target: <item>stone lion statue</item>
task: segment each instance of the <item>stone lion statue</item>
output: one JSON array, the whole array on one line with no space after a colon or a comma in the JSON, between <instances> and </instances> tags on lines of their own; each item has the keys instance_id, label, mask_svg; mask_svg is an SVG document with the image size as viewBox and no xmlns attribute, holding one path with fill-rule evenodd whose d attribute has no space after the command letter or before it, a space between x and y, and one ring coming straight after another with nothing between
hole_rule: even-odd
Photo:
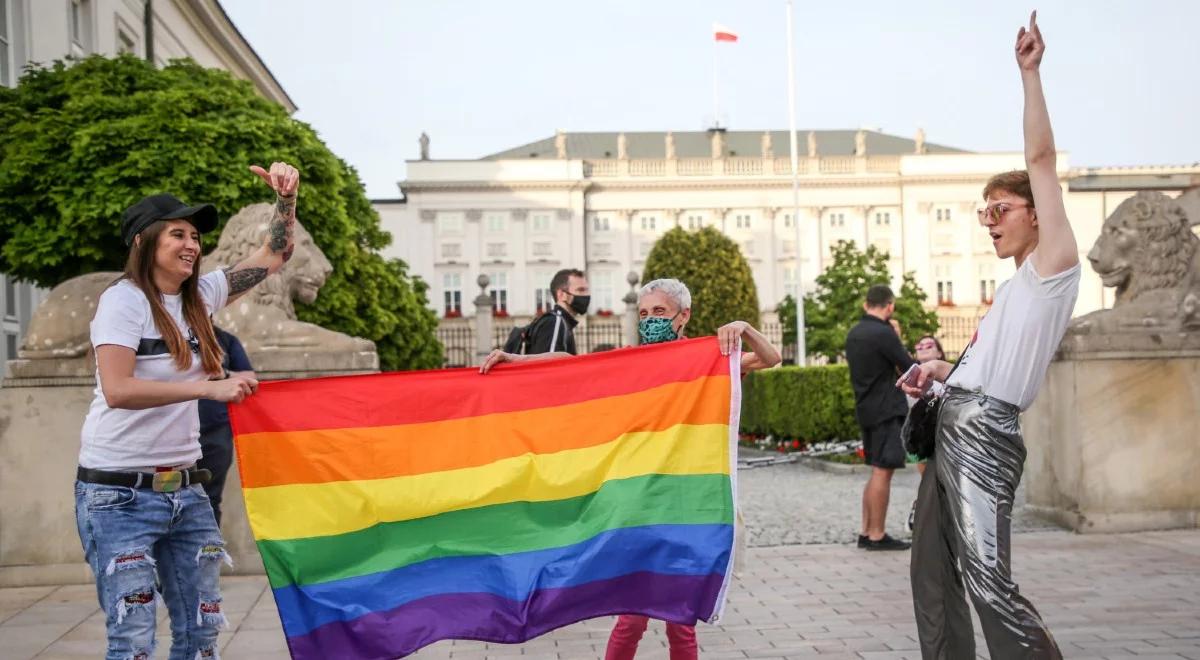
<instances>
[{"instance_id":1,"label":"stone lion statue","mask_svg":"<svg viewBox=\"0 0 1200 660\"><path fill-rule=\"evenodd\" d=\"M18 351L18 358L30 360L45 360L78 361L84 368L86 373L80 375L90 375L94 369L89 328L100 294L122 275L118 272L102 271L76 277L66 281L52 289L37 309L31 319L23 342ZM71 375L64 373L48 375Z\"/></svg>"},{"instance_id":2,"label":"stone lion statue","mask_svg":"<svg viewBox=\"0 0 1200 660\"><path fill-rule=\"evenodd\" d=\"M297 221L294 256L283 268L214 316L214 323L239 336L257 372L310 372L327 373L378 370L378 360L373 343L297 320L293 301L311 304L333 268L307 232ZM70 279L55 287L34 313L17 358L8 365L13 377L92 377L95 368L89 328L100 294L122 275L118 272L97 272ZM216 249L201 261L206 272L236 264L261 245L274 206L265 203L246 206L228 221Z\"/></svg>"},{"instance_id":3,"label":"stone lion statue","mask_svg":"<svg viewBox=\"0 0 1200 660\"><path fill-rule=\"evenodd\" d=\"M370 355L369 360L376 361L374 343L297 320L293 300L308 304L314 302L332 267L306 230L297 222L294 255L283 268L214 316L216 324L239 337L256 367L262 362L270 370L280 360L289 361L296 359L312 360L317 354L350 356L361 353ZM272 204L262 203L245 207L230 219L221 234L217 248L203 259L205 271L224 268L240 262L260 247L274 210ZM302 362L293 368L278 368L283 371L297 370L303 366ZM357 356L360 362L366 356Z\"/></svg>"},{"instance_id":4,"label":"stone lion statue","mask_svg":"<svg viewBox=\"0 0 1200 660\"><path fill-rule=\"evenodd\" d=\"M1101 233L1088 254L1088 259L1105 286L1116 287L1116 298L1113 309L1094 312L1073 321L1067 333L1074 335L1153 334L1162 336L1181 335L1174 338L1188 344L1200 337L1195 331L1200 330L1200 240L1191 228L1200 218L1190 220L1181 202L1160 192L1142 191L1122 203L1104 222ZM1112 345L1114 349L1135 347Z\"/></svg>"}]
</instances>

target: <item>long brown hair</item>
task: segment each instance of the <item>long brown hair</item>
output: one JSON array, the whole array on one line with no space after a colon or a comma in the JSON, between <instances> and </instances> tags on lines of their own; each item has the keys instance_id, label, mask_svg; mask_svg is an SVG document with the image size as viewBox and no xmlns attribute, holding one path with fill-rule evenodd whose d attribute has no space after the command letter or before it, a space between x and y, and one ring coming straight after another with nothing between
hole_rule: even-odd
<instances>
[{"instance_id":1,"label":"long brown hair","mask_svg":"<svg viewBox=\"0 0 1200 660\"><path fill-rule=\"evenodd\" d=\"M128 279L142 291L149 302L154 322L166 345L177 369L182 371L190 368L192 364L191 348L162 302L162 294L155 282L153 275L158 239L168 226L165 221L156 221L140 233L141 239L131 246L124 270L123 279ZM180 293L182 298L184 319L198 340L203 370L210 375L222 375L222 352L216 338L208 312L199 292L198 282L202 256L197 252L192 274L182 283Z\"/></svg>"}]
</instances>

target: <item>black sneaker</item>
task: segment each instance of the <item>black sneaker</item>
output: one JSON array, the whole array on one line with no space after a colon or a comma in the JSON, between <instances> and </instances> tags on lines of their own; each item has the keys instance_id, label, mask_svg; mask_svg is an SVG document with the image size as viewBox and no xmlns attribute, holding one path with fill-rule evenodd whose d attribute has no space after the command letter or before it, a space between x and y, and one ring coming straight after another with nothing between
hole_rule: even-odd
<instances>
[{"instance_id":1,"label":"black sneaker","mask_svg":"<svg viewBox=\"0 0 1200 660\"><path fill-rule=\"evenodd\" d=\"M868 538L863 546L866 550L873 551L885 551L906 550L911 547L911 543L895 539L886 534L882 538L876 541Z\"/></svg>"},{"instance_id":2,"label":"black sneaker","mask_svg":"<svg viewBox=\"0 0 1200 660\"><path fill-rule=\"evenodd\" d=\"M859 535L857 539L857 548L865 548L870 538L866 535Z\"/></svg>"}]
</instances>

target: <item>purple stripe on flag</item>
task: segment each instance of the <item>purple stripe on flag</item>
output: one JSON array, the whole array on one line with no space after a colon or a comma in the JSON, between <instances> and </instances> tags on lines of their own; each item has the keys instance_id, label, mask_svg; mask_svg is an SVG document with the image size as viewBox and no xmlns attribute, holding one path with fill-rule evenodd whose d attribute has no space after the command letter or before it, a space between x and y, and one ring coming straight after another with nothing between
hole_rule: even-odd
<instances>
[{"instance_id":1,"label":"purple stripe on flag","mask_svg":"<svg viewBox=\"0 0 1200 660\"><path fill-rule=\"evenodd\" d=\"M436 595L411 602L389 611L368 613L356 619L326 624L305 635L287 639L294 660L323 660L329 658L349 660L382 660L410 654L427 645L443 639L464 639L505 643L519 643L566 625L590 618L623 613L641 614L660 620L689 624L711 617L713 604L724 579L723 575L668 575L640 572L570 587L538 590L525 601L518 601L487 593L460 593Z\"/></svg>"}]
</instances>

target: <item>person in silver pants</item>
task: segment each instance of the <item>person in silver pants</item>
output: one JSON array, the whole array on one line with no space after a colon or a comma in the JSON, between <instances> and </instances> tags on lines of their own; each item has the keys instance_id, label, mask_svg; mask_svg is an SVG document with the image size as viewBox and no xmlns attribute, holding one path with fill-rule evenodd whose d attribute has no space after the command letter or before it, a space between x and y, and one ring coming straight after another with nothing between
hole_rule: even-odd
<instances>
[{"instance_id":1,"label":"person in silver pants","mask_svg":"<svg viewBox=\"0 0 1200 660\"><path fill-rule=\"evenodd\" d=\"M1009 550L1012 506L1026 454L1019 427L1017 406L987 396L950 387L943 400L938 426L936 452L921 480L914 529L911 563L912 588L923 657L953 660L975 657L975 641L966 596L970 596L979 615L992 658L1062 658L1061 653L1033 605L1019 593L1017 585L1012 581Z\"/></svg>"},{"instance_id":2,"label":"person in silver pants","mask_svg":"<svg viewBox=\"0 0 1200 660\"><path fill-rule=\"evenodd\" d=\"M1013 259L1017 272L997 289L991 307L956 367L940 359L921 363L914 382L905 377L899 385L911 396L926 396L933 380L946 383L936 428L934 455L921 480L915 516L911 564L913 601L922 655L927 660L961 660L975 657L975 643L967 596L977 611L991 657L997 660L1056 659L1063 656L1039 614L1012 580L1010 554L1011 515L1026 456L1018 415L1032 405L1067 326L1078 295L1080 275L1079 250L1066 213L1057 167L1057 155L1040 76L1040 66L1045 47L1035 14L1018 33L1015 48L1024 96L1025 169L997 174L985 184L978 220L988 232L999 259Z\"/></svg>"}]
</instances>

